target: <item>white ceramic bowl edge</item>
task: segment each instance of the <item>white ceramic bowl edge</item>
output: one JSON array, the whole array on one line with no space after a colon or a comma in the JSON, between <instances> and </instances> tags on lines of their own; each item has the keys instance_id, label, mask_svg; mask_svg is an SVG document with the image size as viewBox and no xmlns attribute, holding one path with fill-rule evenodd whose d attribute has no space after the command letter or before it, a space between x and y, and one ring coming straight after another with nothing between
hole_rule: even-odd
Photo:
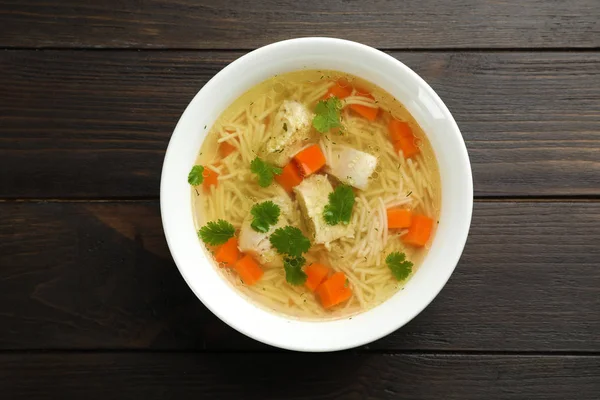
<instances>
[{"instance_id":1,"label":"white ceramic bowl edge","mask_svg":"<svg viewBox=\"0 0 600 400\"><path fill-rule=\"evenodd\" d=\"M249 53L230 64L216 75L199 91L180 118L168 146L161 178L161 212L164 230L171 253L184 279L199 299L218 317L237 330L259 341L282 348L301 351L335 351L359 346L376 340L403 326L424 309L441 290L454 270L465 245L471 220L473 201L473 188L471 171L467 150L458 127L446 106L429 85L409 68L389 55L367 46L344 40L328 38L303 38L274 43ZM419 269L402 290L380 306L351 318L322 322L311 322L291 319L267 311L246 300L228 285L207 258L196 235L187 175L212 124L230 103L253 86L274 75L305 68L310 69L333 69L357 75L383 88L404 104L427 134L439 163L442 186L442 208L438 228L429 253Z\"/></svg>"}]
</instances>

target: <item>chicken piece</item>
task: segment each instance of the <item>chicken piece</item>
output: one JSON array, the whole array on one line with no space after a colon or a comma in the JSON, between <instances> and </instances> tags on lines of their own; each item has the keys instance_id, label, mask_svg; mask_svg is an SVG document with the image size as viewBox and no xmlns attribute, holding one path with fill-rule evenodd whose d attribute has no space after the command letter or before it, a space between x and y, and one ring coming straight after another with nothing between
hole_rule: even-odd
<instances>
[{"instance_id":1,"label":"chicken piece","mask_svg":"<svg viewBox=\"0 0 600 400\"><path fill-rule=\"evenodd\" d=\"M313 242L327 245L331 242L342 237L354 237L354 232L352 226L343 224L333 225L328 225L323 216L324 207L329 203L329 194L333 192L333 187L325 175L312 175L294 188L298 202L301 211L307 227L311 235Z\"/></svg>"},{"instance_id":2,"label":"chicken piece","mask_svg":"<svg viewBox=\"0 0 600 400\"><path fill-rule=\"evenodd\" d=\"M243 222L240 231L238 248L243 252L252 256L262 265L266 267L283 267L283 259L272 246L270 242L269 237L275 230L288 224L293 211L293 205L288 196L276 197L277 198L267 199L272 201L280 207L280 216L276 225L271 226L268 232L264 233L255 231L251 226L254 217L249 213Z\"/></svg>"},{"instance_id":3,"label":"chicken piece","mask_svg":"<svg viewBox=\"0 0 600 400\"><path fill-rule=\"evenodd\" d=\"M358 189L365 190L369 183L369 179L375 170L378 161L377 157L365 152L346 146L334 146L331 150L331 159L328 159L325 171L336 177L341 182L352 186Z\"/></svg>"},{"instance_id":4,"label":"chicken piece","mask_svg":"<svg viewBox=\"0 0 600 400\"><path fill-rule=\"evenodd\" d=\"M274 120L273 135L267 142L265 146L265 158L270 162L281 167L285 166L296 153L312 139L311 125L314 115L305 107L300 102L285 100L279 109Z\"/></svg>"}]
</instances>

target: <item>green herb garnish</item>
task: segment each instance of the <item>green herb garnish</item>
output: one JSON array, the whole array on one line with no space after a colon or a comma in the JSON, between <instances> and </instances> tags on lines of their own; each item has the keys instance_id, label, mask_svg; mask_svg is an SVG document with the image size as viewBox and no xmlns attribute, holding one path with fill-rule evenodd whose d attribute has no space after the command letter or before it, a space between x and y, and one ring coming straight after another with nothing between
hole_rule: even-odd
<instances>
[{"instance_id":1,"label":"green herb garnish","mask_svg":"<svg viewBox=\"0 0 600 400\"><path fill-rule=\"evenodd\" d=\"M188 175L188 183L193 186L195 186L199 185L203 183L204 176L203 175L204 171L204 167L200 165L194 165Z\"/></svg>"},{"instance_id":2,"label":"green herb garnish","mask_svg":"<svg viewBox=\"0 0 600 400\"><path fill-rule=\"evenodd\" d=\"M229 240L235 234L235 230L232 224L224 220L221 219L217 221L213 221L209 222L198 231L198 236L206 243L210 245L218 245L223 244Z\"/></svg>"},{"instance_id":3,"label":"green herb garnish","mask_svg":"<svg viewBox=\"0 0 600 400\"><path fill-rule=\"evenodd\" d=\"M315 109L315 116L312 122L314 128L321 133L324 133L333 128L341 127L340 116L340 112L342 105L340 101L337 97L333 96L326 100L319 101Z\"/></svg>"},{"instance_id":4,"label":"green herb garnish","mask_svg":"<svg viewBox=\"0 0 600 400\"><path fill-rule=\"evenodd\" d=\"M306 238L298 228L291 226L287 226L276 229L269 238L270 242L279 254L286 255L293 257L300 257L303 253L307 252L310 247L310 242L308 238Z\"/></svg>"},{"instance_id":5,"label":"green herb garnish","mask_svg":"<svg viewBox=\"0 0 600 400\"><path fill-rule=\"evenodd\" d=\"M347 185L339 185L333 192L329 194L329 203L324 207L323 216L328 225L335 225L341 222L347 224L350 222L353 206L355 202L355 198L354 193L351 187Z\"/></svg>"},{"instance_id":6,"label":"green herb garnish","mask_svg":"<svg viewBox=\"0 0 600 400\"><path fill-rule=\"evenodd\" d=\"M296 257L284 257L284 268L286 277L286 281L290 284L296 286L304 284L306 281L307 277L306 273L302 269L302 268L306 262L305 258L301 256Z\"/></svg>"},{"instance_id":7,"label":"green herb garnish","mask_svg":"<svg viewBox=\"0 0 600 400\"><path fill-rule=\"evenodd\" d=\"M269 230L271 226L277 224L280 214L280 207L272 201L266 201L258 204L256 204L252 207L251 212L254 218L251 224L252 229L258 232L265 233Z\"/></svg>"},{"instance_id":8,"label":"green herb garnish","mask_svg":"<svg viewBox=\"0 0 600 400\"><path fill-rule=\"evenodd\" d=\"M396 252L392 252L387 256L385 261L387 265L390 269L394 277L399 281L405 280L409 276L412 271L413 263L410 261L406 260L406 257L404 253Z\"/></svg>"},{"instance_id":9,"label":"green herb garnish","mask_svg":"<svg viewBox=\"0 0 600 400\"><path fill-rule=\"evenodd\" d=\"M250 170L258 176L258 182L261 187L268 187L272 183L274 175L278 175L282 173L282 169L274 166L265 162L258 157L256 157L251 163Z\"/></svg>"}]
</instances>

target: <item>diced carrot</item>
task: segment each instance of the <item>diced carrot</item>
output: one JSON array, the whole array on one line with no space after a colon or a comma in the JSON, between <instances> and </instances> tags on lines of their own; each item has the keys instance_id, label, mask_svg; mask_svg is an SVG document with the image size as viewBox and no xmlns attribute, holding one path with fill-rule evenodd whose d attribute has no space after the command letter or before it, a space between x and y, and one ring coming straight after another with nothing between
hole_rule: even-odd
<instances>
[{"instance_id":1,"label":"diced carrot","mask_svg":"<svg viewBox=\"0 0 600 400\"><path fill-rule=\"evenodd\" d=\"M401 150L405 158L409 158L419 153L420 149L416 144L414 138L404 138L394 143L394 147L397 152Z\"/></svg>"},{"instance_id":2,"label":"diced carrot","mask_svg":"<svg viewBox=\"0 0 600 400\"><path fill-rule=\"evenodd\" d=\"M339 79L335 84L330 87L324 97L326 99L333 96L337 97L339 99L343 99L351 95L352 91L352 87L347 82L343 82Z\"/></svg>"},{"instance_id":3,"label":"diced carrot","mask_svg":"<svg viewBox=\"0 0 600 400\"><path fill-rule=\"evenodd\" d=\"M412 130L407 122L396 120L398 119L391 118L388 124L388 131L391 142L395 142L399 140L404 137L413 137Z\"/></svg>"},{"instance_id":4,"label":"diced carrot","mask_svg":"<svg viewBox=\"0 0 600 400\"><path fill-rule=\"evenodd\" d=\"M392 118L388 125L388 129L390 137L396 151L402 151L405 158L409 158L419 153L420 150L416 143L416 139L408 123L401 121Z\"/></svg>"},{"instance_id":5,"label":"diced carrot","mask_svg":"<svg viewBox=\"0 0 600 400\"><path fill-rule=\"evenodd\" d=\"M263 276L264 272L251 256L246 255L234 264L234 268L237 272L242 280L246 285L253 285Z\"/></svg>"},{"instance_id":6,"label":"diced carrot","mask_svg":"<svg viewBox=\"0 0 600 400\"><path fill-rule=\"evenodd\" d=\"M309 265L304 268L304 272L306 273L307 277L305 285L308 289L314 292L321 283L327 276L329 274L330 268L322 264L314 263Z\"/></svg>"},{"instance_id":7,"label":"diced carrot","mask_svg":"<svg viewBox=\"0 0 600 400\"><path fill-rule=\"evenodd\" d=\"M224 244L219 247L215 254L215 260L222 266L227 266L231 267L237 262L241 255L238 246L238 241L236 237L232 237Z\"/></svg>"},{"instance_id":8,"label":"diced carrot","mask_svg":"<svg viewBox=\"0 0 600 400\"><path fill-rule=\"evenodd\" d=\"M275 180L289 193L291 193L294 187L301 183L303 179L295 163L294 162L290 162L282 169L282 173L278 175L275 175Z\"/></svg>"},{"instance_id":9,"label":"diced carrot","mask_svg":"<svg viewBox=\"0 0 600 400\"><path fill-rule=\"evenodd\" d=\"M237 148L231 144L226 141L222 142L219 146L219 150L220 154L224 159L226 157L235 151L237 151Z\"/></svg>"},{"instance_id":10,"label":"diced carrot","mask_svg":"<svg viewBox=\"0 0 600 400\"><path fill-rule=\"evenodd\" d=\"M394 149L398 152L402 151L402 153L405 158L409 158L419 153L420 150L415 141L415 137L411 138L403 138L398 141L393 143Z\"/></svg>"},{"instance_id":11,"label":"diced carrot","mask_svg":"<svg viewBox=\"0 0 600 400\"><path fill-rule=\"evenodd\" d=\"M214 185L216 189L217 186L218 188L218 178L219 174L211 169L207 167L205 167L203 173L204 180L203 181L203 186L205 191L210 191L210 186Z\"/></svg>"},{"instance_id":12,"label":"diced carrot","mask_svg":"<svg viewBox=\"0 0 600 400\"><path fill-rule=\"evenodd\" d=\"M416 214L418 215L413 215L411 223L407 233L403 236L402 235L402 240L406 243L415 246L420 247L424 246L428 242L432 232L433 226L433 219L430 218L424 215Z\"/></svg>"},{"instance_id":13,"label":"diced carrot","mask_svg":"<svg viewBox=\"0 0 600 400\"><path fill-rule=\"evenodd\" d=\"M332 287L338 287L336 288L342 287L346 287L347 278L343 272L336 272L327 280Z\"/></svg>"},{"instance_id":14,"label":"diced carrot","mask_svg":"<svg viewBox=\"0 0 600 400\"><path fill-rule=\"evenodd\" d=\"M353 111L370 121L374 121L378 116L379 108L377 107L370 107L362 105L356 104L351 104L350 107ZM365 97L374 101L374 97L370 94L366 92L358 91L357 95L360 96Z\"/></svg>"},{"instance_id":15,"label":"diced carrot","mask_svg":"<svg viewBox=\"0 0 600 400\"><path fill-rule=\"evenodd\" d=\"M355 86L356 95L370 98L370 99L374 100L374 98L370 92L369 91L369 90L361 86Z\"/></svg>"},{"instance_id":16,"label":"diced carrot","mask_svg":"<svg viewBox=\"0 0 600 400\"><path fill-rule=\"evenodd\" d=\"M375 121L377 117L379 109L358 104L351 104L350 107L353 111L370 121Z\"/></svg>"},{"instance_id":17,"label":"diced carrot","mask_svg":"<svg viewBox=\"0 0 600 400\"><path fill-rule=\"evenodd\" d=\"M407 209L393 208L395 209L387 209L387 216L388 228L392 229L399 228L406 228L410 227L411 223L412 215L411 211Z\"/></svg>"},{"instance_id":18,"label":"diced carrot","mask_svg":"<svg viewBox=\"0 0 600 400\"><path fill-rule=\"evenodd\" d=\"M317 171L325 165L326 161L325 157L319 146L315 144L301 151L293 157L295 161L296 161L300 170L305 177Z\"/></svg>"},{"instance_id":19,"label":"diced carrot","mask_svg":"<svg viewBox=\"0 0 600 400\"><path fill-rule=\"evenodd\" d=\"M347 300L351 297L352 293L351 289L346 286L346 277L344 273L340 272L337 272L328 279L317 288L316 293L320 300L324 308L330 308Z\"/></svg>"}]
</instances>

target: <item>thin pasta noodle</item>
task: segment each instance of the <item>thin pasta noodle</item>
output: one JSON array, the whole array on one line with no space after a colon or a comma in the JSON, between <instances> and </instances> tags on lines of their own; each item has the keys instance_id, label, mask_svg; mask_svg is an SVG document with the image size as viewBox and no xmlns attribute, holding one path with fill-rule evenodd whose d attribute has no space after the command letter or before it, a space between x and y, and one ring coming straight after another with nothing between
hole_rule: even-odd
<instances>
[{"instance_id":1,"label":"thin pasta noodle","mask_svg":"<svg viewBox=\"0 0 600 400\"><path fill-rule=\"evenodd\" d=\"M404 207L433 216L439 212L439 186L435 160L423 133L416 134L421 140L421 154L405 159L395 149L389 138L387 123L390 117L385 115L372 123L350 110L350 105L384 108L385 96L376 95L378 103L358 94L354 89L353 94L342 101L342 134L322 134L317 140L327 164L331 164L333 152L347 146L372 154L378 158L377 174L371 178L367 189L356 191L354 206L349 225L354 231L354 236L338 240L327 245L313 245L305 257L308 263L319 262L345 274L352 290L352 296L343 304L329 310L323 309L317 297L303 286L293 286L287 283L284 271L278 267L264 268L264 275L255 286L247 286L241 283L234 272L223 273L234 286L250 298L274 310L302 317L317 318L346 316L369 308L386 299L401 286L393 278L385 262L386 255L393 251L405 252L408 258L414 260L416 268L424 252L405 246L400 238L407 233L406 229L387 230L387 208ZM273 91L273 81L262 86L256 96L251 96L253 89L239 106L218 120L208 134L214 136L214 146L226 141L237 149L222 160L215 149L201 152L199 163L219 173L218 186L193 198L199 224L218 219L226 219L238 230L254 204L270 198L288 196L284 189L275 183L266 188L259 187L255 175L250 172L249 165L254 158L263 154L265 142L279 133L274 115L286 99L293 99L311 109L335 82L320 80L321 72L309 80L290 80L281 75L277 80L283 87L281 94ZM305 229L296 200L292 202L292 212L285 216L287 223ZM411 118L403 108L386 103L385 107L392 109L396 118L407 120ZM303 149L315 143L310 141Z\"/></svg>"}]
</instances>

